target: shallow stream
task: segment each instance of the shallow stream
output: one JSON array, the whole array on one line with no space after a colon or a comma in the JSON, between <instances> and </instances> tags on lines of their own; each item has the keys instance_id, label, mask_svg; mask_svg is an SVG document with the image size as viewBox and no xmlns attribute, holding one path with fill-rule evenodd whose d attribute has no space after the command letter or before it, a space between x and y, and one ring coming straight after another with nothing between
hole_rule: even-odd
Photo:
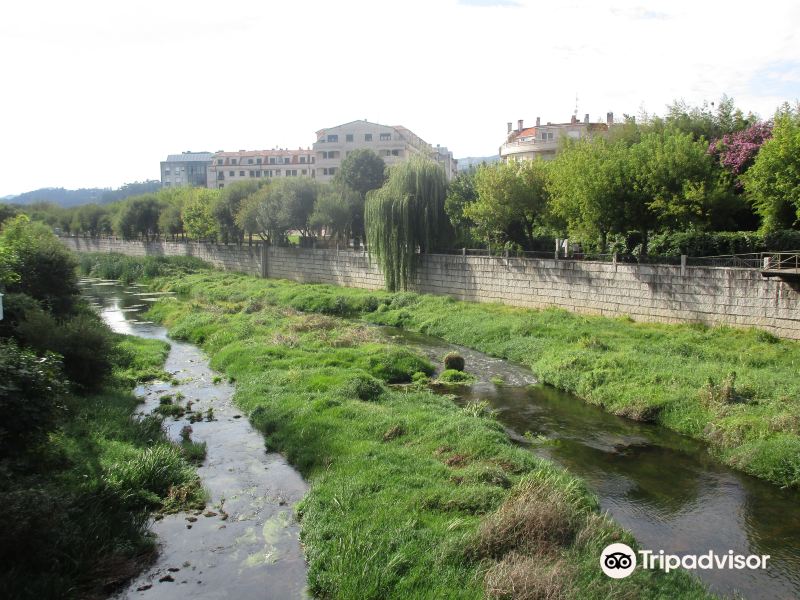
<instances>
[{"instance_id":1,"label":"shallow stream","mask_svg":"<svg viewBox=\"0 0 800 600\"><path fill-rule=\"evenodd\" d=\"M115 597L121 599L173 600L191 598L207 600L226 599L241 600L306 598L306 566L299 540L299 527L293 516L294 507L308 489L304 480L279 454L266 451L263 436L251 427L247 418L232 404L233 386L224 381L216 381L207 359L196 346L168 339L172 346L164 368L178 382L153 382L138 388L135 393L144 400L139 410L146 414L158 407L160 396L181 394L193 403L192 410L206 414L212 408L212 419L189 424L187 418L167 418L164 422L170 437L177 441L184 426L191 425L191 439L207 443L207 457L198 472L210 497L205 510L166 516L153 522L151 529L158 536L159 552L156 562L146 569ZM115 332L167 340L165 328L142 319L141 314L161 295L148 293L144 288L97 280L81 280L81 290Z\"/></svg>"},{"instance_id":2,"label":"shallow stream","mask_svg":"<svg viewBox=\"0 0 800 600\"><path fill-rule=\"evenodd\" d=\"M445 353L456 350L466 358L466 369L480 379L475 385L447 388L458 402L487 401L514 440L582 477L597 495L601 505L621 525L630 530L644 549L679 554L728 553L770 555L768 570L712 570L695 572L717 593L753 599L800 599L800 495L722 466L710 457L705 445L657 426L615 417L568 394L537 384L534 375L526 367L443 342L439 339L391 328L380 328L390 340L416 348L439 365ZM198 471L211 496L208 508L217 515L172 515L153 524L162 546L158 561L121 594L121 598L303 598L307 573L291 511L308 487L279 454L265 452L263 439L231 403L233 387L223 382L215 384L205 356L193 345L170 340L172 347L166 367L180 381L178 386L159 382L137 390L144 399L143 413L154 409L160 395L181 392L201 410L213 407L216 420L192 424L194 439L208 443L208 459ZM83 291L115 331L166 340L166 329L143 320L140 314L160 296L139 287L94 280L82 281ZM176 440L185 420L165 421ZM548 440L532 444L526 433Z\"/></svg>"},{"instance_id":3,"label":"shallow stream","mask_svg":"<svg viewBox=\"0 0 800 600\"><path fill-rule=\"evenodd\" d=\"M602 509L607 510L619 524L631 531L644 549L682 555L707 553L770 554L767 570L721 570L695 571L715 592L729 596L738 591L745 599L800 599L800 493L785 490L716 463L703 444L655 425L640 423L609 414L569 394L538 384L528 368L441 341L443 340L392 328L381 328L391 340L417 348L439 366L445 353L456 350L465 357L467 371L479 377L478 384L449 388L441 392L455 394L457 402L487 401L512 438L584 479L599 498ZM525 432L548 439L548 443L530 445ZM502 385L495 385L492 381L504 380Z\"/></svg>"}]
</instances>

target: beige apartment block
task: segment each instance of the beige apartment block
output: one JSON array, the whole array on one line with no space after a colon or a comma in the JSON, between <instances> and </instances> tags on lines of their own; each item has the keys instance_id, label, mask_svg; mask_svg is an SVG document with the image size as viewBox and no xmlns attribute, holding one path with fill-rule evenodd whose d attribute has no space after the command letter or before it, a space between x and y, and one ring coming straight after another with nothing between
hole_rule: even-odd
<instances>
[{"instance_id":1,"label":"beige apartment block","mask_svg":"<svg viewBox=\"0 0 800 600\"><path fill-rule=\"evenodd\" d=\"M613 124L613 113L609 112L605 123L601 122L590 122L588 113L581 122L574 115L569 123L547 123L542 125L538 116L535 126L525 128L522 120L518 121L517 128L513 130L511 121L507 125L508 129L506 141L499 149L500 158L504 162L511 160L530 160L536 158L547 160L554 158L565 138L576 140L597 135L605 135Z\"/></svg>"},{"instance_id":2,"label":"beige apartment block","mask_svg":"<svg viewBox=\"0 0 800 600\"><path fill-rule=\"evenodd\" d=\"M357 149L366 148L372 150L383 159L388 167L405 160L414 155L422 155L433 159L443 165L449 179L455 176L457 169L456 161L447 149L439 146L435 148L405 127L380 125L362 119L345 124L317 131L317 141L312 145L316 161L316 178L322 182L329 182L339 169L342 161L349 153Z\"/></svg>"},{"instance_id":3,"label":"beige apartment block","mask_svg":"<svg viewBox=\"0 0 800 600\"><path fill-rule=\"evenodd\" d=\"M221 151L214 154L211 158L211 163L207 169L207 187L219 189L238 181L244 181L254 179L258 180L276 177L297 177L302 176L315 177L315 158L314 153L310 148L295 150L283 149L228 152Z\"/></svg>"}]
</instances>

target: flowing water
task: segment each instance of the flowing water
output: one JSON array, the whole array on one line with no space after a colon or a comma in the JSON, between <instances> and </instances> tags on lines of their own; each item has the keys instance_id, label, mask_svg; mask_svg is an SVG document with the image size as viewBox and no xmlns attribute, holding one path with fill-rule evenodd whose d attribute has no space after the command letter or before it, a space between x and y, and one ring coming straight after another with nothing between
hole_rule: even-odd
<instances>
[{"instance_id":1,"label":"flowing water","mask_svg":"<svg viewBox=\"0 0 800 600\"><path fill-rule=\"evenodd\" d=\"M390 328L381 328L388 338L420 350L438 364L448 351L456 350L466 358L467 370L480 378L475 385L447 388L457 402L488 401L513 439L583 478L598 497L602 508L633 534L643 548L678 555L707 553L770 554L767 570L720 570L694 571L717 593L755 599L800 598L800 493L784 490L715 463L704 445L654 425L639 423L611 415L570 395L538 384L529 369L433 338ZM157 406L159 395L181 392L201 410L213 407L216 421L192 424L194 439L208 443L208 457L199 472L211 496L208 508L217 515L172 515L153 523L162 545L158 561L120 595L124 598L291 598L305 595L306 570L298 539L298 527L292 518L292 507L307 489L301 477L277 454L264 452L263 439L231 403L232 387L224 383L214 385L206 358L192 345L173 341L166 367L181 383L177 386L157 382L137 390L145 399L143 413ZM166 340L164 328L142 320L139 313L160 296L137 287L93 280L83 282L83 291L115 331ZM168 420L169 433L175 438L185 422ZM531 443L526 432L549 439L547 443Z\"/></svg>"},{"instance_id":2,"label":"flowing water","mask_svg":"<svg viewBox=\"0 0 800 600\"><path fill-rule=\"evenodd\" d=\"M466 370L479 377L478 384L448 388L460 403L482 400L487 401L514 440L530 446L526 433L545 437L552 442L531 445L534 452L563 466L572 473L583 478L599 498L601 507L623 526L631 531L643 548L677 555L714 553L770 554L767 570L694 570L715 592L731 596L736 592L749 599L800 598L800 493L785 490L720 465L710 457L705 445L660 427L616 417L573 396L536 383L530 369L446 343L442 340L391 328L382 328L389 338L420 350L439 365L445 353L456 350L466 358ZM500 386L491 382L499 378L505 382Z\"/></svg>"},{"instance_id":3,"label":"flowing water","mask_svg":"<svg viewBox=\"0 0 800 600\"><path fill-rule=\"evenodd\" d=\"M265 450L263 436L252 428L247 419L232 403L233 386L223 381L216 383L206 357L193 345L170 340L171 348L165 368L178 382L154 382L137 388L136 394L143 399L141 413L150 413L158 405L160 396L180 393L193 402L192 410L206 414L209 408L213 410L213 420L192 423L192 440L207 443L207 458L198 470L204 487L210 493L206 510L165 516L153 522L151 529L158 536L160 551L156 561L118 594L117 598L170 599L286 599L306 597L306 566L299 540L299 527L293 516L294 507L308 488L300 475L288 465L282 456ZM161 296L136 286L124 286L111 281L81 280L82 292L116 332L167 340L165 328L141 319L141 313ZM188 420L167 418L164 422L170 437L177 441Z\"/></svg>"}]
</instances>

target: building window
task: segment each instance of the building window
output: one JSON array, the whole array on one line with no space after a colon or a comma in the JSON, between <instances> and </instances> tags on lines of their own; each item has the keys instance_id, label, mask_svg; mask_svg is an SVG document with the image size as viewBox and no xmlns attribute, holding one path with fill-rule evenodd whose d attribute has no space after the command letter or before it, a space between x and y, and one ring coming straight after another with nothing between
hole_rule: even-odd
<instances>
[{"instance_id":1,"label":"building window","mask_svg":"<svg viewBox=\"0 0 800 600\"><path fill-rule=\"evenodd\" d=\"M262 160L261 158L257 158L256 160L256 164L260 165L261 163L262 165Z\"/></svg>"},{"instance_id":2,"label":"building window","mask_svg":"<svg viewBox=\"0 0 800 600\"><path fill-rule=\"evenodd\" d=\"M346 142L352 142L354 141L354 137L353 134L346 134Z\"/></svg>"},{"instance_id":3,"label":"building window","mask_svg":"<svg viewBox=\"0 0 800 600\"><path fill-rule=\"evenodd\" d=\"M220 183L218 186L218 189L220 189L224 188L224 183Z\"/></svg>"},{"instance_id":4,"label":"building window","mask_svg":"<svg viewBox=\"0 0 800 600\"><path fill-rule=\"evenodd\" d=\"M244 172L243 170L239 172L239 175L243 177L244 175L245 177L245 170Z\"/></svg>"},{"instance_id":5,"label":"building window","mask_svg":"<svg viewBox=\"0 0 800 600\"><path fill-rule=\"evenodd\" d=\"M257 178L261 178L262 176L262 171L260 170L256 170L256 176Z\"/></svg>"},{"instance_id":6,"label":"building window","mask_svg":"<svg viewBox=\"0 0 800 600\"><path fill-rule=\"evenodd\" d=\"M369 142L373 141L373 135L370 133L368 133L364 135L364 140L365 142Z\"/></svg>"},{"instance_id":7,"label":"building window","mask_svg":"<svg viewBox=\"0 0 800 600\"><path fill-rule=\"evenodd\" d=\"M168 176L169 174L170 176L170 170L169 168L165 168L164 173L164 174Z\"/></svg>"},{"instance_id":8,"label":"building window","mask_svg":"<svg viewBox=\"0 0 800 600\"><path fill-rule=\"evenodd\" d=\"M253 164L253 159L251 158L248 159L248 164Z\"/></svg>"},{"instance_id":9,"label":"building window","mask_svg":"<svg viewBox=\"0 0 800 600\"><path fill-rule=\"evenodd\" d=\"M290 169L292 170L287 169L286 172L286 176L297 176L297 170L295 169Z\"/></svg>"},{"instance_id":10,"label":"building window","mask_svg":"<svg viewBox=\"0 0 800 600\"><path fill-rule=\"evenodd\" d=\"M305 164L306 162L306 157L304 156L300 156L299 162L302 164Z\"/></svg>"},{"instance_id":11,"label":"building window","mask_svg":"<svg viewBox=\"0 0 800 600\"><path fill-rule=\"evenodd\" d=\"M221 158L217 159L217 165L223 165L223 160L224 159Z\"/></svg>"},{"instance_id":12,"label":"building window","mask_svg":"<svg viewBox=\"0 0 800 600\"><path fill-rule=\"evenodd\" d=\"M388 150L382 150L381 153L384 156L390 156L391 152Z\"/></svg>"},{"instance_id":13,"label":"building window","mask_svg":"<svg viewBox=\"0 0 800 600\"><path fill-rule=\"evenodd\" d=\"M381 133L379 138L381 142L382 141L390 141L391 139L391 133Z\"/></svg>"},{"instance_id":14,"label":"building window","mask_svg":"<svg viewBox=\"0 0 800 600\"><path fill-rule=\"evenodd\" d=\"M334 134L327 136L327 141L330 142L338 142L338 135Z\"/></svg>"},{"instance_id":15,"label":"building window","mask_svg":"<svg viewBox=\"0 0 800 600\"><path fill-rule=\"evenodd\" d=\"M394 156L400 156L400 150L396 149L392 149L394 150L391 150L391 155Z\"/></svg>"},{"instance_id":16,"label":"building window","mask_svg":"<svg viewBox=\"0 0 800 600\"><path fill-rule=\"evenodd\" d=\"M269 164L276 164L276 160L275 157L270 157L269 160Z\"/></svg>"},{"instance_id":17,"label":"building window","mask_svg":"<svg viewBox=\"0 0 800 600\"><path fill-rule=\"evenodd\" d=\"M237 159L235 158L231 158L231 163L232 165L236 165L237 163Z\"/></svg>"},{"instance_id":18,"label":"building window","mask_svg":"<svg viewBox=\"0 0 800 600\"><path fill-rule=\"evenodd\" d=\"M255 176L255 172L252 170L250 170L249 173L249 177L253 178Z\"/></svg>"},{"instance_id":19,"label":"building window","mask_svg":"<svg viewBox=\"0 0 800 600\"><path fill-rule=\"evenodd\" d=\"M284 157L283 162L285 164L291 164L291 157Z\"/></svg>"},{"instance_id":20,"label":"building window","mask_svg":"<svg viewBox=\"0 0 800 600\"><path fill-rule=\"evenodd\" d=\"M229 174L230 177L234 177L235 175L235 171L230 171Z\"/></svg>"},{"instance_id":21,"label":"building window","mask_svg":"<svg viewBox=\"0 0 800 600\"><path fill-rule=\"evenodd\" d=\"M307 175L307 171L306 169L302 169L301 174L303 175Z\"/></svg>"},{"instance_id":22,"label":"building window","mask_svg":"<svg viewBox=\"0 0 800 600\"><path fill-rule=\"evenodd\" d=\"M313 156L308 157L310 158L310 162L313 164L315 161L315 157Z\"/></svg>"},{"instance_id":23,"label":"building window","mask_svg":"<svg viewBox=\"0 0 800 600\"><path fill-rule=\"evenodd\" d=\"M169 181L165 181L163 185L166 187L170 187L170 185L171 185Z\"/></svg>"}]
</instances>

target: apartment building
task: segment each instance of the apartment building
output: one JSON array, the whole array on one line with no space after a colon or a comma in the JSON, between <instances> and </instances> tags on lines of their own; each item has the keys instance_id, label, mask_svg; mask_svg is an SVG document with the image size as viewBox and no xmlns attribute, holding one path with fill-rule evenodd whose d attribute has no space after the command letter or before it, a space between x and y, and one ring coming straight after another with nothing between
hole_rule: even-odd
<instances>
[{"instance_id":1,"label":"apartment building","mask_svg":"<svg viewBox=\"0 0 800 600\"><path fill-rule=\"evenodd\" d=\"M206 152L194 152L188 151L180 154L168 155L167 160L160 163L161 181L163 187L190 186L206 187L207 178L207 169L212 159L212 153Z\"/></svg>"},{"instance_id":2,"label":"apartment building","mask_svg":"<svg viewBox=\"0 0 800 600\"><path fill-rule=\"evenodd\" d=\"M542 125L538 116L534 127L524 127L523 120L519 120L516 129L512 129L512 122L506 123L508 128L506 141L499 149L500 158L504 162L511 160L529 160L535 158L550 160L555 157L564 138L573 139L580 139L597 135L605 135L613 124L613 112L608 112L606 122L590 122L588 113L580 122L574 114L569 123L547 123Z\"/></svg>"},{"instance_id":3,"label":"apartment building","mask_svg":"<svg viewBox=\"0 0 800 600\"><path fill-rule=\"evenodd\" d=\"M236 152L228 152L220 151L213 154L207 173L207 187L219 189L237 181L278 177L304 176L309 177L315 177L315 156L313 150L300 148L296 150L283 149L265 150L240 150Z\"/></svg>"},{"instance_id":4,"label":"apartment building","mask_svg":"<svg viewBox=\"0 0 800 600\"><path fill-rule=\"evenodd\" d=\"M330 181L339 169L342 161L353 150L365 148L373 150L389 166L396 164L418 154L434 159L444 166L449 178L455 175L457 162L447 148L439 147L434 148L408 129L401 126L387 126L363 120L358 120L349 123L316 131L317 140L313 145L316 162L316 176L319 181L326 182Z\"/></svg>"}]
</instances>

